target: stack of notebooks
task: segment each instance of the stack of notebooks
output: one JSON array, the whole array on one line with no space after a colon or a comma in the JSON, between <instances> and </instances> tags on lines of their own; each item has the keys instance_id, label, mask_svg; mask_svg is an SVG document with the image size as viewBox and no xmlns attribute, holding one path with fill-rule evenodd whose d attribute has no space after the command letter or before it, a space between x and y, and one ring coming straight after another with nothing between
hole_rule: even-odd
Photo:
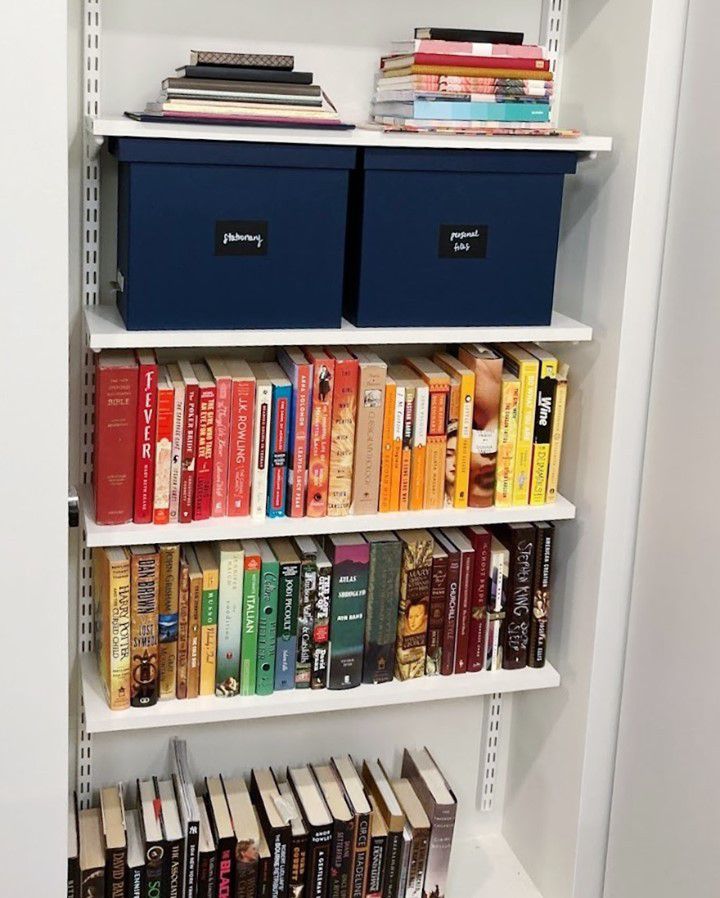
<instances>
[{"instance_id":1,"label":"stack of notebooks","mask_svg":"<svg viewBox=\"0 0 720 898\"><path fill-rule=\"evenodd\" d=\"M177 70L177 76L165 79L162 84L162 93L158 101L148 104L144 113L127 113L130 117L142 120L156 120L210 124L246 124L335 127L341 126L337 112L318 84L313 83L313 73L294 71L295 59L289 55L191 51L191 64Z\"/></svg>"},{"instance_id":2,"label":"stack of notebooks","mask_svg":"<svg viewBox=\"0 0 720 898\"><path fill-rule=\"evenodd\" d=\"M553 79L547 50L540 46L523 43L524 34L515 32L481 31L464 29L416 28L414 40L394 43L391 54L382 58L371 116L375 122L387 127L404 130L446 130L477 133L557 133L550 122L553 91Z\"/></svg>"}]
</instances>

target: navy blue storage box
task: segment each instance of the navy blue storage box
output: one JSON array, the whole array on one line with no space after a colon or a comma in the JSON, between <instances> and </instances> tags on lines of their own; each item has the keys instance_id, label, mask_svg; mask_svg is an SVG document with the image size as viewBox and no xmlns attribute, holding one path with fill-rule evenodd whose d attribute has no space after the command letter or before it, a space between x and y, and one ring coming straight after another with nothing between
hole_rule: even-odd
<instances>
[{"instance_id":1,"label":"navy blue storage box","mask_svg":"<svg viewBox=\"0 0 720 898\"><path fill-rule=\"evenodd\" d=\"M153 139L116 139L110 146L119 163L118 236L118 305L128 330L167 329L338 327L341 319L346 237L349 171L355 167L357 152L354 148Z\"/></svg>"},{"instance_id":2,"label":"navy blue storage box","mask_svg":"<svg viewBox=\"0 0 720 898\"><path fill-rule=\"evenodd\" d=\"M455 326L547 325L551 319L564 175L575 172L577 159L573 152L400 149L366 149L362 173L354 187L354 202L359 219L355 223L354 251L348 273L344 316L358 326Z\"/></svg>"}]
</instances>

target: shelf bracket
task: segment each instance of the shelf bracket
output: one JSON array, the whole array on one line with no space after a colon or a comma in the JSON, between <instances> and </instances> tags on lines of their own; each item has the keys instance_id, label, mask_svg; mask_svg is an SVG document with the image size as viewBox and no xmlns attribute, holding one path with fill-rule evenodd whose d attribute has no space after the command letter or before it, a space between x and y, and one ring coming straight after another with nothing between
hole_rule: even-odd
<instances>
[{"instance_id":1,"label":"shelf bracket","mask_svg":"<svg viewBox=\"0 0 720 898\"><path fill-rule=\"evenodd\" d=\"M480 809L484 812L489 812L493 809L496 781L498 775L499 759L499 744L500 740L503 704L503 697L501 693L494 693L488 697L485 707L481 745L482 754L479 790Z\"/></svg>"}]
</instances>

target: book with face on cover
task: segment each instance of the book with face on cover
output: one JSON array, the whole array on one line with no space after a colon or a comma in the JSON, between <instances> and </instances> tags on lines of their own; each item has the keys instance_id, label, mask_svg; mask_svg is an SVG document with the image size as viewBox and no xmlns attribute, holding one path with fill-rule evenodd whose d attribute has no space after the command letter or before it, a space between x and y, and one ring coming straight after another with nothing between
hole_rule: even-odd
<instances>
[{"instance_id":1,"label":"book with face on cover","mask_svg":"<svg viewBox=\"0 0 720 898\"><path fill-rule=\"evenodd\" d=\"M433 356L433 360L450 376L450 383L446 452L445 480L445 504L457 508L467 508L471 461L475 377L473 371L452 355L445 353L440 353Z\"/></svg>"},{"instance_id":2,"label":"book with face on cover","mask_svg":"<svg viewBox=\"0 0 720 898\"><path fill-rule=\"evenodd\" d=\"M426 650L431 579L433 540L429 532L424 530L399 531L398 536L403 543L403 553L400 583L395 669L395 674L398 679L404 680L424 676L425 672Z\"/></svg>"},{"instance_id":3,"label":"book with face on cover","mask_svg":"<svg viewBox=\"0 0 720 898\"><path fill-rule=\"evenodd\" d=\"M260 830L254 811L247 786L242 778L224 778L220 777L223 786L235 838L234 875L236 898L255 898L257 885Z\"/></svg>"}]
</instances>

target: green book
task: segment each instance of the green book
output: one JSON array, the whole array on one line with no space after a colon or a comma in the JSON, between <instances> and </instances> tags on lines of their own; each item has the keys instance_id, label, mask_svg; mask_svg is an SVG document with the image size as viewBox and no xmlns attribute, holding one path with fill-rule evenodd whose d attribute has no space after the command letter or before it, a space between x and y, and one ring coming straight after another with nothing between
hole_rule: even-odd
<instances>
[{"instance_id":1,"label":"green book","mask_svg":"<svg viewBox=\"0 0 720 898\"><path fill-rule=\"evenodd\" d=\"M279 563L278 608L278 615L275 666L275 691L295 689L295 672L296 662L298 605L301 561L290 540L285 538L271 540L271 547Z\"/></svg>"},{"instance_id":2,"label":"green book","mask_svg":"<svg viewBox=\"0 0 720 898\"><path fill-rule=\"evenodd\" d=\"M360 534L341 534L328 536L325 543L326 552L333 566L330 614L330 633L329 666L327 684L329 689L346 689L360 685L362 678L367 590L369 561L369 545Z\"/></svg>"},{"instance_id":3,"label":"green book","mask_svg":"<svg viewBox=\"0 0 720 898\"><path fill-rule=\"evenodd\" d=\"M370 547L370 558L365 633L365 647L363 669L363 682L371 684L391 681L394 676L395 653L400 585L400 572L402 561L402 543L394 533L386 531L363 534Z\"/></svg>"},{"instance_id":4,"label":"green book","mask_svg":"<svg viewBox=\"0 0 720 898\"><path fill-rule=\"evenodd\" d=\"M301 560L300 583L298 607L297 651L296 660L295 683L296 688L309 688L311 684L311 674L312 670L314 614L317 597L318 581L317 546L312 538L308 536L293 537L293 544Z\"/></svg>"},{"instance_id":5,"label":"green book","mask_svg":"<svg viewBox=\"0 0 720 898\"><path fill-rule=\"evenodd\" d=\"M261 695L273 694L274 686L278 600L279 564L267 540L258 540L261 559L260 603L258 621L258 638L256 694Z\"/></svg>"},{"instance_id":6,"label":"green book","mask_svg":"<svg viewBox=\"0 0 720 898\"><path fill-rule=\"evenodd\" d=\"M255 540L242 540L242 546L244 553L244 574L242 619L240 695L255 695L258 648L258 615L260 595L261 565L260 548Z\"/></svg>"},{"instance_id":7,"label":"green book","mask_svg":"<svg viewBox=\"0 0 720 898\"><path fill-rule=\"evenodd\" d=\"M240 687L241 632L244 570L244 554L239 541L222 541L218 545L219 565L219 586L216 685L215 692L217 696L223 697L237 695Z\"/></svg>"}]
</instances>

